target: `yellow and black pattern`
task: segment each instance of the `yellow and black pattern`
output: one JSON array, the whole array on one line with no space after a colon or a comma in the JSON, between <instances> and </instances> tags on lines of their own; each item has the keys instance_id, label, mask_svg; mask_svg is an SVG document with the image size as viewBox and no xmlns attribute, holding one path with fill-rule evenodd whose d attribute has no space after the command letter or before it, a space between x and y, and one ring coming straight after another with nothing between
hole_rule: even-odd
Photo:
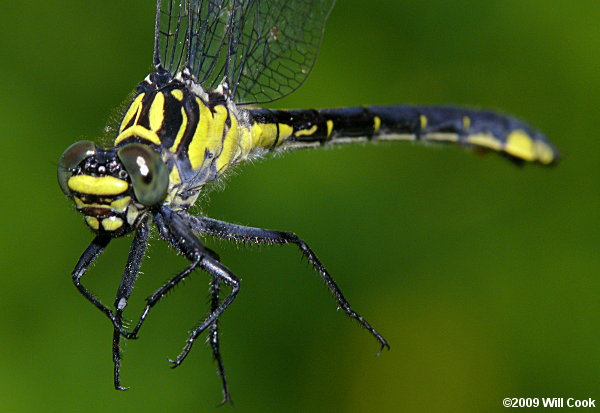
<instances>
[{"instance_id":1,"label":"yellow and black pattern","mask_svg":"<svg viewBox=\"0 0 600 413\"><path fill-rule=\"evenodd\" d=\"M389 346L384 338L365 320L350 308L335 283L307 245L293 234L243 227L190 215L186 212L196 201L205 184L217 179L237 163L274 151L325 145L367 141L396 140L448 143L497 152L514 161L552 165L558 160L558 152L543 135L517 119L489 112L448 107L378 106L312 110L278 110L237 108L225 83L217 90L206 92L186 70L173 78L165 71L157 71L142 82L124 115L112 148L102 149L90 142L80 142L67 149L59 163L59 181L65 194L73 198L78 210L84 215L87 226L98 235L85 252L74 271L80 277L109 240L135 230L136 236L114 313L98 301L74 278L81 293L111 318L116 329L114 337L115 387L121 390L119 373L119 337L135 338L149 310L162 296L198 265L233 288L227 299L231 302L237 293L239 280L216 260L195 237L194 232L205 233L225 238L264 243L296 243L325 281L345 312L354 318L378 340L383 348ZM133 287L148 235L148 221L152 217L162 237L176 250L185 255L193 264L158 290L148 301L148 307L132 331L123 330L121 314ZM191 334L188 344L174 363L180 364L187 355L193 342L201 332L210 327L229 304L214 298L211 315ZM217 347L213 347L227 400L226 382ZM213 338L216 342L216 329L211 326Z\"/></svg>"},{"instance_id":2,"label":"yellow and black pattern","mask_svg":"<svg viewBox=\"0 0 600 413\"><path fill-rule=\"evenodd\" d=\"M544 135L517 119L486 111L471 110L452 107L423 107L399 105L312 110L278 111L259 109L251 111L252 118L266 130L272 131L271 140L273 147L290 148L328 144L346 143L383 140L400 140L458 144L463 146L497 152L516 162L534 162L549 166L558 161L558 152Z\"/></svg>"},{"instance_id":3,"label":"yellow and black pattern","mask_svg":"<svg viewBox=\"0 0 600 413\"><path fill-rule=\"evenodd\" d=\"M190 81L179 76L160 85L160 78L152 77L141 83L137 94L123 117L115 143L117 147L134 141L152 145L169 167L171 188L169 200L177 208L188 207L195 199L189 191L189 187L200 188L204 184L217 178L230 167L248 158L274 150L301 148L319 145L385 140L397 140L448 143L497 152L516 162L534 162L550 166L558 160L558 152L543 135L517 119L489 112L448 107L386 106L361 107L314 110L298 110L238 109L220 93L207 94L197 87L190 87ZM182 193L189 194L183 200Z\"/></svg>"},{"instance_id":4,"label":"yellow and black pattern","mask_svg":"<svg viewBox=\"0 0 600 413\"><path fill-rule=\"evenodd\" d=\"M70 173L59 170L59 181L64 192L73 198L77 210L83 214L87 225L95 232L109 233L113 236L119 236L129 232L136 223L139 215L138 209L133 201L134 195L127 172L123 169L121 164L115 160L114 151L110 151L103 157L92 142L80 142L71 146L66 153L78 153L88 157L81 162L75 161L76 165ZM64 156L62 157L60 166L64 166Z\"/></svg>"},{"instance_id":5,"label":"yellow and black pattern","mask_svg":"<svg viewBox=\"0 0 600 413\"><path fill-rule=\"evenodd\" d=\"M251 149L250 129L240 125L235 113L234 106L226 101L223 95L218 93L206 94L197 86L190 85L191 79L184 79L181 75L175 79L164 81L158 76L151 76L139 85L137 94L133 99L124 116L114 143L117 147L133 142L148 144L160 153L170 172L170 194L166 201L176 208L187 208L193 203L198 192L203 184L215 179L231 165L236 163L247 155Z\"/></svg>"},{"instance_id":6,"label":"yellow and black pattern","mask_svg":"<svg viewBox=\"0 0 600 413\"><path fill-rule=\"evenodd\" d=\"M205 319L191 331L183 350L172 362L176 367L184 361L198 337L206 331L221 381L225 401L231 400L219 347L219 317L234 300L240 290L240 279L222 263L218 255L204 246L199 237L205 235L243 242L296 245L334 296L337 305L375 338L382 349L389 348L388 342L376 329L352 308L331 276L308 245L293 233L236 225L188 213L206 184L219 178L236 164L276 151L345 143L397 140L453 144L498 153L518 163L555 164L559 158L558 152L545 136L518 119L490 112L457 108L396 105L328 109L274 110L250 108L246 105L273 101L294 91L310 73L320 45L325 22L335 0L157 0L154 37L153 70L138 86L136 93L124 114L112 147L102 148L89 141L76 142L64 152L58 163L58 181L63 192L70 197L95 236L78 261L72 273L73 282L81 294L111 320L113 329L114 388L125 391L120 382L121 340L136 338L150 310L171 290L199 268L210 275L210 310ZM189 265L161 286L151 295L137 323L130 330L124 325L123 316L138 275L148 242L151 224L155 226L159 237L189 261ZM82 284L82 277L112 239L134 233L127 263L112 308L106 306ZM227 286L229 293L221 297L222 286Z\"/></svg>"}]
</instances>

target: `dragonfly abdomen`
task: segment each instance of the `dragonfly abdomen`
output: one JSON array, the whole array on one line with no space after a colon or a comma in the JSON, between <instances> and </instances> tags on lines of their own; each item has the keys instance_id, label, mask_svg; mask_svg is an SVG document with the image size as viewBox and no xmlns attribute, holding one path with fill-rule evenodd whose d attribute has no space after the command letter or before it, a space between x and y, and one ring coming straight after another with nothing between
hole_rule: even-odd
<instances>
[{"instance_id":1,"label":"dragonfly abdomen","mask_svg":"<svg viewBox=\"0 0 600 413\"><path fill-rule=\"evenodd\" d=\"M271 133L268 138L262 139L268 149L285 149L330 144L385 140L399 140L444 143L453 143L469 147L498 152L516 161L536 162L547 165L556 162L558 158L558 152L543 135L516 118L497 114L492 112L440 106L436 107L399 105L389 106L354 107L316 110L293 110L289 111L257 109L249 111L255 122Z\"/></svg>"}]
</instances>

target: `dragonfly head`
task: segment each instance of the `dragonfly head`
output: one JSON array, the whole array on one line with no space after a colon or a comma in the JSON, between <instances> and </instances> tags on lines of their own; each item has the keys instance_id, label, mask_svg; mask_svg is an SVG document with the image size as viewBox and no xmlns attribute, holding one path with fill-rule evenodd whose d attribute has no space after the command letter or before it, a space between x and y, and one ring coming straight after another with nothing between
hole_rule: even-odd
<instances>
[{"instance_id":1,"label":"dragonfly head","mask_svg":"<svg viewBox=\"0 0 600 413\"><path fill-rule=\"evenodd\" d=\"M147 145L133 143L117 148L103 149L88 141L80 141L70 146L61 156L58 166L58 181L63 192L74 201L78 210L84 214L87 225L96 233L104 233L116 237L126 234L134 228L139 218L146 211L161 204L165 199L169 181L167 168L157 152Z\"/></svg>"}]
</instances>

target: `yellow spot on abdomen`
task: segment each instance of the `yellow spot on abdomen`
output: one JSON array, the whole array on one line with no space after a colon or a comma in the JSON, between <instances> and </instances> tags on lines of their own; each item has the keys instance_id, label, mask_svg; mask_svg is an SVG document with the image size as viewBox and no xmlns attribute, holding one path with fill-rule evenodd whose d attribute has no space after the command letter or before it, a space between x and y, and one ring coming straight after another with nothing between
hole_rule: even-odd
<instances>
[{"instance_id":1,"label":"yellow spot on abdomen","mask_svg":"<svg viewBox=\"0 0 600 413\"><path fill-rule=\"evenodd\" d=\"M536 159L536 154L534 150L533 141L529 135L524 131L519 129L510 133L507 137L506 143L504 148L506 152L514 156L528 161L532 161Z\"/></svg>"},{"instance_id":2,"label":"yellow spot on abdomen","mask_svg":"<svg viewBox=\"0 0 600 413\"><path fill-rule=\"evenodd\" d=\"M335 123L331 120L327 120L326 124L327 126L327 138L329 138L330 137L333 130L334 124Z\"/></svg>"},{"instance_id":3,"label":"yellow spot on abdomen","mask_svg":"<svg viewBox=\"0 0 600 413\"><path fill-rule=\"evenodd\" d=\"M421 114L419 117L420 127L421 130L425 129L427 125L427 118L426 116Z\"/></svg>"},{"instance_id":4,"label":"yellow spot on abdomen","mask_svg":"<svg viewBox=\"0 0 600 413\"><path fill-rule=\"evenodd\" d=\"M134 100L129 107L125 115L119 128L119 133L121 133L128 123L129 124L134 116L136 117L136 122L141 110L142 104L142 100L145 94L141 92Z\"/></svg>"},{"instance_id":5,"label":"yellow spot on abdomen","mask_svg":"<svg viewBox=\"0 0 600 413\"><path fill-rule=\"evenodd\" d=\"M72 191L85 194L101 196L106 195L118 195L124 192L128 189L128 183L120 179L111 176L95 177L87 175L78 175L71 177L68 181L68 186Z\"/></svg>"},{"instance_id":6,"label":"yellow spot on abdomen","mask_svg":"<svg viewBox=\"0 0 600 413\"><path fill-rule=\"evenodd\" d=\"M312 135L317 131L318 127L317 125L313 125L311 128L297 131L295 134L296 137L307 136L308 136Z\"/></svg>"},{"instance_id":7,"label":"yellow spot on abdomen","mask_svg":"<svg viewBox=\"0 0 600 413\"><path fill-rule=\"evenodd\" d=\"M541 163L545 164L549 164L556 160L556 155L554 150L549 145L542 141L536 141L535 146L537 158Z\"/></svg>"},{"instance_id":8,"label":"yellow spot on abdomen","mask_svg":"<svg viewBox=\"0 0 600 413\"><path fill-rule=\"evenodd\" d=\"M123 221L122 219L117 217L111 216L112 217L105 218L101 221L102 225L103 228L107 231L114 231L118 229L123 225Z\"/></svg>"},{"instance_id":9,"label":"yellow spot on abdomen","mask_svg":"<svg viewBox=\"0 0 600 413\"><path fill-rule=\"evenodd\" d=\"M253 143L253 147L259 147L268 148L272 146L277 136L277 124L268 124L254 123L251 128L252 139Z\"/></svg>"},{"instance_id":10,"label":"yellow spot on abdomen","mask_svg":"<svg viewBox=\"0 0 600 413\"><path fill-rule=\"evenodd\" d=\"M279 131L278 146L282 143L293 134L293 127L289 125L283 123L279 123L278 125Z\"/></svg>"},{"instance_id":11,"label":"yellow spot on abdomen","mask_svg":"<svg viewBox=\"0 0 600 413\"><path fill-rule=\"evenodd\" d=\"M465 132L469 130L471 125L471 120L469 116L464 116L463 119L463 129Z\"/></svg>"},{"instance_id":12,"label":"yellow spot on abdomen","mask_svg":"<svg viewBox=\"0 0 600 413\"><path fill-rule=\"evenodd\" d=\"M164 120L164 107L165 99L163 93L157 92L155 96L150 108L149 113L149 119L150 129L155 132L161 127Z\"/></svg>"},{"instance_id":13,"label":"yellow spot on abdomen","mask_svg":"<svg viewBox=\"0 0 600 413\"><path fill-rule=\"evenodd\" d=\"M373 124L374 130L374 134L376 134L379 132L381 125L381 119L379 116L375 116L373 120L374 126Z\"/></svg>"}]
</instances>

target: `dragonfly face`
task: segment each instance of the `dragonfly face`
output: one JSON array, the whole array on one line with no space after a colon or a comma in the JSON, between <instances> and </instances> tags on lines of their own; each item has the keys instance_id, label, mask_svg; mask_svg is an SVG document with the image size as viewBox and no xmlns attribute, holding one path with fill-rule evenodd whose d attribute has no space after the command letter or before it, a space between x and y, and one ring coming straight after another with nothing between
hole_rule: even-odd
<instances>
[{"instance_id":1,"label":"dragonfly face","mask_svg":"<svg viewBox=\"0 0 600 413\"><path fill-rule=\"evenodd\" d=\"M74 144L65 151L59 160L58 173L59 184L64 193L74 200L78 211L84 215L86 223L94 232L108 234L112 237L119 237L131 231L148 209L162 202L166 196L168 184L168 176L166 167L159 155L148 146L132 143L119 148L105 150L88 141L82 141Z\"/></svg>"}]
</instances>

